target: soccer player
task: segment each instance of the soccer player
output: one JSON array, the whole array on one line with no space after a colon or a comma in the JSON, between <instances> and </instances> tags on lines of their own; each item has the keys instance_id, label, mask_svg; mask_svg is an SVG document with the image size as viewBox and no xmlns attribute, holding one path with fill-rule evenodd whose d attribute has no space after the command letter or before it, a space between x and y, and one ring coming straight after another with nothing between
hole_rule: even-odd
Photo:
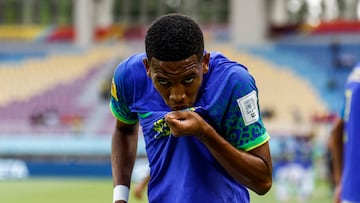
<instances>
[{"instance_id":1,"label":"soccer player","mask_svg":"<svg viewBox=\"0 0 360 203\"><path fill-rule=\"evenodd\" d=\"M331 149L333 157L335 179L336 187L334 197L334 202L339 203L360 203L360 192L359 194L360 177L359 173L360 169L360 149L358 148L360 143L360 68L360 64L357 64L353 69L348 78L345 91L345 98L344 107L340 118L334 124L330 137Z\"/></svg>"},{"instance_id":2,"label":"soccer player","mask_svg":"<svg viewBox=\"0 0 360 203\"><path fill-rule=\"evenodd\" d=\"M160 17L153 22L146 33L145 42L146 53L134 54L120 63L115 70L112 82L110 108L117 120L112 139L112 165L114 188L114 203L127 202L132 171L136 155L138 129L140 124L143 131L150 170L150 180L148 186L148 199L150 203L219 202L245 203L250 202L248 188L260 195L267 193L272 186L272 165L268 141L269 137L261 118L259 111L258 91L254 79L249 73L246 67L227 58L219 52L208 52L204 50L203 34L198 24L189 17L179 14L169 14Z\"/></svg>"}]
</instances>

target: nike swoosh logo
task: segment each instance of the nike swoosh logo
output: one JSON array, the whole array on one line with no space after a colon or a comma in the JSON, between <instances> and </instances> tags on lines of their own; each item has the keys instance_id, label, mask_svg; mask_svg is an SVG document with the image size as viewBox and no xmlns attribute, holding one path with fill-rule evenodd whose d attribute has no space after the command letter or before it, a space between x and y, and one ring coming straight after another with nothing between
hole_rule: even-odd
<instances>
[{"instance_id":1,"label":"nike swoosh logo","mask_svg":"<svg viewBox=\"0 0 360 203\"><path fill-rule=\"evenodd\" d=\"M138 112L138 114L140 117L141 118L145 118L151 115L153 112L141 113Z\"/></svg>"}]
</instances>

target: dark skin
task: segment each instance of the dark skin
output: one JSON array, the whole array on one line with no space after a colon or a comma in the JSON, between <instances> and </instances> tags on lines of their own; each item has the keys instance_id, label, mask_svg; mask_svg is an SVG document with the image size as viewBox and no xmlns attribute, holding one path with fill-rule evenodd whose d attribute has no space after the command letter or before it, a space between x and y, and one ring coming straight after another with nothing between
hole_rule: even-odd
<instances>
[{"instance_id":1,"label":"dark skin","mask_svg":"<svg viewBox=\"0 0 360 203\"><path fill-rule=\"evenodd\" d=\"M260 195L267 193L270 189L272 184L272 166L269 146L267 142L258 147L247 152L239 150L234 147L222 137L203 119L197 113L189 111L177 111L182 109L192 107L197 98L199 89L202 83L203 75L207 73L210 58L210 54L206 53L200 61L195 54L183 60L172 62L160 61L153 57L150 62L146 59L143 60L148 76L152 79L154 86L166 103L173 111L166 115L165 119L174 137L189 135L197 137L208 149L213 156L232 177L237 181ZM116 125L116 129L113 137L112 154L114 178L114 185L122 184L129 186L132 169L136 156L136 147L131 148L137 140L137 134L138 124L128 125L118 121Z\"/></svg>"},{"instance_id":2,"label":"dark skin","mask_svg":"<svg viewBox=\"0 0 360 203\"><path fill-rule=\"evenodd\" d=\"M114 132L112 138L112 151L111 156L113 177L113 181L114 185L127 185L130 189L131 176L135 161L136 157L137 149L138 136L139 124L126 124L118 120L117 120ZM116 203L127 203L124 201L116 201Z\"/></svg>"},{"instance_id":3,"label":"dark skin","mask_svg":"<svg viewBox=\"0 0 360 203\"><path fill-rule=\"evenodd\" d=\"M343 146L344 144L343 139L344 133L343 135L344 125L345 125L343 120L339 118L335 121L335 123L331 132L329 144L330 144L330 148L333 158L334 178L336 186L334 194L334 203L339 203L342 201L340 200L341 188L342 188L341 183L342 170L343 162Z\"/></svg>"}]
</instances>

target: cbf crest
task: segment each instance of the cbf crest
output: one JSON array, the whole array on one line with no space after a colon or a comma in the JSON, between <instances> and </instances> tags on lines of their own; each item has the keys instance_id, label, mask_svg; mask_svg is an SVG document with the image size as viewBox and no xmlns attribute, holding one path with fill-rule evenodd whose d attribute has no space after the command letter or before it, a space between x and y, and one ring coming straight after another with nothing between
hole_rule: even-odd
<instances>
[{"instance_id":1,"label":"cbf crest","mask_svg":"<svg viewBox=\"0 0 360 203\"><path fill-rule=\"evenodd\" d=\"M165 121L165 118L162 118L160 119L155 122L154 121L154 125L153 129L157 132L156 133L154 136L155 139L159 139L161 137L166 136L170 136L171 132L169 127Z\"/></svg>"},{"instance_id":2,"label":"cbf crest","mask_svg":"<svg viewBox=\"0 0 360 203\"><path fill-rule=\"evenodd\" d=\"M159 139L161 137L166 136L170 136L171 134L170 128L169 127L165 121L165 119L164 117L154 122L154 126L153 128L156 133L154 136L155 139ZM182 111L197 111L195 110L200 109L203 107L192 107L181 110Z\"/></svg>"}]
</instances>

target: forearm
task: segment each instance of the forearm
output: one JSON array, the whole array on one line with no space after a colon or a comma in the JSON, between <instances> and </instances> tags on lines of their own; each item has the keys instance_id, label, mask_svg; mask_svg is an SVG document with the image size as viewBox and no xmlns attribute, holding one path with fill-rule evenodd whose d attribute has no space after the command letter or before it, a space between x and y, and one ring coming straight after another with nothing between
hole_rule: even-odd
<instances>
[{"instance_id":1,"label":"forearm","mask_svg":"<svg viewBox=\"0 0 360 203\"><path fill-rule=\"evenodd\" d=\"M334 178L336 184L339 184L342 175L343 155L343 129L344 125L342 121L343 120L340 120L336 121L335 125L331 133L330 140L331 138L330 145L331 151L333 158Z\"/></svg>"},{"instance_id":2,"label":"forearm","mask_svg":"<svg viewBox=\"0 0 360 203\"><path fill-rule=\"evenodd\" d=\"M269 147L267 142L247 152L237 149L217 133L215 129L211 126L197 113L188 111L175 111L177 112L172 112L166 115L165 119L171 130L173 136L193 135L200 139L200 140L207 148L214 157L227 172L232 177L241 184L251 189L258 194L264 194L271 188L272 182L272 167Z\"/></svg>"},{"instance_id":3,"label":"forearm","mask_svg":"<svg viewBox=\"0 0 360 203\"><path fill-rule=\"evenodd\" d=\"M235 148L228 142L224 139L212 128L208 127L205 134L199 137L215 158L230 175L236 180L240 183L251 189L255 192L259 194L264 194L271 188L272 182L272 170L271 159L264 154L264 156L259 156L255 155L251 153L239 150ZM268 150L268 146L266 142L266 146L262 146ZM260 155L261 155L261 151L259 151Z\"/></svg>"},{"instance_id":4,"label":"forearm","mask_svg":"<svg viewBox=\"0 0 360 203\"><path fill-rule=\"evenodd\" d=\"M113 134L112 139L112 147L111 154L112 170L113 180L114 186L119 185L125 185L130 187L131 177L132 172L136 157L137 147L137 141L138 137L136 128L130 131L116 129Z\"/></svg>"}]
</instances>

